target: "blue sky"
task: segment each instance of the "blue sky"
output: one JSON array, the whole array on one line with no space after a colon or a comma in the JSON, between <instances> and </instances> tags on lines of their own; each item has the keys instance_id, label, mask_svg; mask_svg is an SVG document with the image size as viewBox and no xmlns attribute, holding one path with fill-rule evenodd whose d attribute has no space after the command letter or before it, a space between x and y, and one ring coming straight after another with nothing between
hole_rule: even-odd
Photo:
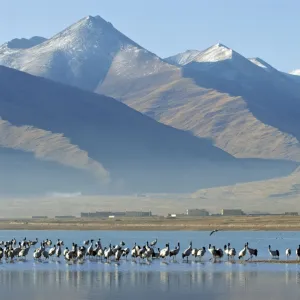
<instances>
[{"instance_id":1,"label":"blue sky","mask_svg":"<svg viewBox=\"0 0 300 300\"><path fill-rule=\"evenodd\" d=\"M30 37L34 35L49 37L87 15L99 15L111 23L119 30L144 47L162 57L169 56L190 49L204 49L218 42L222 43L248 57L258 56L280 70L289 71L300 67L300 0L294 0L138 0L6 0L2 0L0 14L0 44L17 37Z\"/></svg>"}]
</instances>

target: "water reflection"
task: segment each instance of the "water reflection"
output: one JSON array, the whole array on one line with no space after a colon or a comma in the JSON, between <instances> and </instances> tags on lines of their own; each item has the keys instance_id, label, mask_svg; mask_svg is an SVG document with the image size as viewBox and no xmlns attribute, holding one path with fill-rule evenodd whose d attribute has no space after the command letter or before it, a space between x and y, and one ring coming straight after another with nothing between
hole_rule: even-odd
<instances>
[{"instance_id":1,"label":"water reflection","mask_svg":"<svg viewBox=\"0 0 300 300\"><path fill-rule=\"evenodd\" d=\"M109 272L104 271L58 270L53 271L32 269L31 271L1 270L0 275L0 287L4 299L16 299L20 297L25 300L34 299L52 299L56 297L75 300L84 300L95 299L101 291L101 299L126 299L134 295L153 300L153 296L165 299L180 299L188 295L189 299L223 299L269 299L280 300L286 297L297 299L299 291L300 273L289 270L285 272L279 272L239 271L219 272L200 270L178 272L158 271L139 271L133 270L126 272L116 270Z\"/></svg>"}]
</instances>

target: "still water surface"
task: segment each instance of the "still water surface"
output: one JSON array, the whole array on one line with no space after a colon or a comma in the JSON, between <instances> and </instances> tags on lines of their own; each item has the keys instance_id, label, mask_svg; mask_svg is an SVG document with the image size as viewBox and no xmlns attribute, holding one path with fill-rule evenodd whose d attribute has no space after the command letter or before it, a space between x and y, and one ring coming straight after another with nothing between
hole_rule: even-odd
<instances>
[{"instance_id":1,"label":"still water surface","mask_svg":"<svg viewBox=\"0 0 300 300\"><path fill-rule=\"evenodd\" d=\"M97 261L87 261L82 264L66 264L63 259L59 261L39 262L33 262L32 251L26 262L4 263L0 263L0 284L2 299L46 300L51 299L81 300L108 299L133 299L138 297L147 300L169 299L178 300L185 297L189 299L232 299L241 300L260 299L265 300L300 299L300 266L293 264L267 264L257 263L245 264L224 262L214 264L209 261L209 253L202 262L192 261L186 264L178 257L177 262L164 262L157 260L148 265L135 263L130 260L107 264ZM300 242L300 232L219 232L210 237L208 232L152 232L76 231L0 231L0 240L8 240L14 237L18 240L25 238L33 240L37 237L40 241L47 238L55 241L59 238L63 240L66 246L70 246L73 241L79 244L84 240L93 238L97 240L101 238L103 245L116 244L122 240L126 242L126 246L131 247L136 242L141 245L158 237L158 247L162 247L169 241L172 249L180 240L182 249L188 246L189 241L193 241L193 247L207 247L209 243L221 247L229 241L239 251L247 240L252 248L258 248L259 258L268 258L267 248L270 243L272 248L280 250L283 259L286 247L290 247L295 257L295 250Z\"/></svg>"}]
</instances>

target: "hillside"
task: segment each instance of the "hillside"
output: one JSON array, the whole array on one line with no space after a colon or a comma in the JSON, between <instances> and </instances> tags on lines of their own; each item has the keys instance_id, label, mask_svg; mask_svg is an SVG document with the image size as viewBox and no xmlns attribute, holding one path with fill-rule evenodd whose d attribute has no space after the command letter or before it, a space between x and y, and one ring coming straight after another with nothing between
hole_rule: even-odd
<instances>
[{"instance_id":1,"label":"hillside","mask_svg":"<svg viewBox=\"0 0 300 300\"><path fill-rule=\"evenodd\" d=\"M300 170L298 169L290 175L282 178L277 178L270 180L239 184L215 188L199 190L192 195L190 202L197 203L198 207L209 207L215 210L218 205L222 205L223 208L230 208L237 207L248 211L280 213L288 211L299 211L297 203L298 204L300 193Z\"/></svg>"},{"instance_id":2,"label":"hillside","mask_svg":"<svg viewBox=\"0 0 300 300\"><path fill-rule=\"evenodd\" d=\"M267 168L261 168L258 162L239 161L223 151L212 145L211 141L195 137L188 133L162 124L146 116L113 99L61 84L42 78L4 67L0 67L0 109L1 113L0 132L0 147L10 150L10 161L23 162L22 153L28 153L24 162L37 161L38 168L47 179L42 184L54 188L47 168L57 170L52 174L60 174L59 170L65 169L60 178L54 178L55 182L60 182L59 188L64 187L64 180L74 173L77 182L83 179L85 190L122 192L127 191L190 191L200 186L213 186L263 178L270 178L271 174L278 174L290 172L296 166L293 164L274 167L273 162L264 162ZM23 175L31 182L31 162L21 173L18 166L7 164L2 170L11 174L17 173L21 183ZM80 186L74 184L73 189L77 191ZM43 169L42 161L47 161ZM89 184L90 178L95 179ZM69 189L72 181L68 185Z\"/></svg>"},{"instance_id":3,"label":"hillside","mask_svg":"<svg viewBox=\"0 0 300 300\"><path fill-rule=\"evenodd\" d=\"M203 51L191 50L164 60L135 43L100 17L88 16L48 40L28 49L10 49L6 43L0 49L0 64L57 81L113 97L163 123L190 132L196 136L211 139L216 146L236 157L287 160L300 161L299 134L299 101L300 89L298 76L284 73L278 71L260 58L248 59L223 44L217 44Z\"/></svg>"}]
</instances>

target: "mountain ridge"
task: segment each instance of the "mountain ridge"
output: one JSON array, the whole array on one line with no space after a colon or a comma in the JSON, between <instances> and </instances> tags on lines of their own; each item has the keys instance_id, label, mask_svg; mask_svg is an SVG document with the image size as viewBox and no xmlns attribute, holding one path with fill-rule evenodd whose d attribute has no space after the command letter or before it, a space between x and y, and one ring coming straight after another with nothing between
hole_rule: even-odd
<instances>
[{"instance_id":1,"label":"mountain ridge","mask_svg":"<svg viewBox=\"0 0 300 300\"><path fill-rule=\"evenodd\" d=\"M0 51L0 63L31 73L91 91L110 96L165 124L187 131L198 137L212 139L216 146L237 157L272 159L287 159L300 162L299 133L297 129L299 88L293 79L278 71L269 72L223 44L217 44L203 51L189 53L189 62L182 67L172 64L140 46L114 28L100 17L90 17L82 19L47 41L31 49L6 54ZM69 47L67 53L60 45L65 44ZM217 50L218 56L208 55ZM222 57L221 61L216 61L216 57ZM86 60L76 59L87 56ZM193 60L198 54L198 62ZM93 53L97 49L97 56Z\"/></svg>"}]
</instances>

